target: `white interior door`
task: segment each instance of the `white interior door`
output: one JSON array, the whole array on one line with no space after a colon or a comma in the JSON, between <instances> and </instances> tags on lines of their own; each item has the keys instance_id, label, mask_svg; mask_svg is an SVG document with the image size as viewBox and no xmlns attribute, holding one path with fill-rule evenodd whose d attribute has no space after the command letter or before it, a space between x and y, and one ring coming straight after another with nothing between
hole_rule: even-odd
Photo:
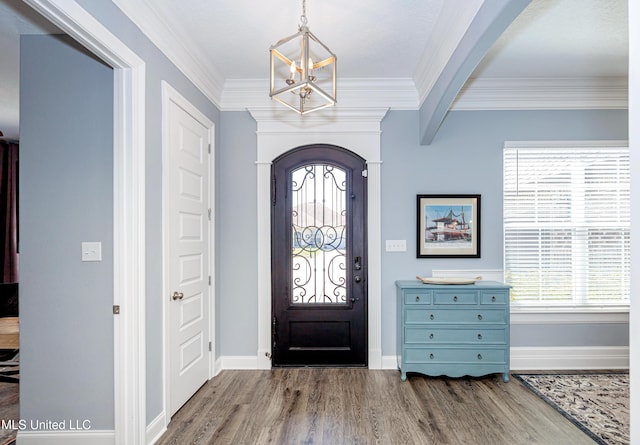
<instances>
[{"instance_id":1,"label":"white interior door","mask_svg":"<svg viewBox=\"0 0 640 445\"><path fill-rule=\"evenodd\" d=\"M209 142L210 132L208 127L174 101L168 101L168 147L166 168L168 176L167 201L168 210L167 233L168 245L168 307L169 387L168 391L170 415L174 414L208 379L210 359L210 286L209 265L210 261L209 240L210 233L209 196Z\"/></svg>"}]
</instances>

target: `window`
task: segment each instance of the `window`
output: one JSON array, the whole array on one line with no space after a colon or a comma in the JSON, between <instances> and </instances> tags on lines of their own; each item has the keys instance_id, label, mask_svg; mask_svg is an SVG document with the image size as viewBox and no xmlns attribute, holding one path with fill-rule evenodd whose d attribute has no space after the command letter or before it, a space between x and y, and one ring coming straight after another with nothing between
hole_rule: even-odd
<instances>
[{"instance_id":1,"label":"window","mask_svg":"<svg viewBox=\"0 0 640 445\"><path fill-rule=\"evenodd\" d=\"M603 141L597 143L530 143L510 142L505 144L504 155L503 213L504 219L504 263L506 281L512 285L512 296L516 304L552 306L557 305L585 306L590 305L628 304L630 295L630 172L628 143Z\"/></svg>"}]
</instances>

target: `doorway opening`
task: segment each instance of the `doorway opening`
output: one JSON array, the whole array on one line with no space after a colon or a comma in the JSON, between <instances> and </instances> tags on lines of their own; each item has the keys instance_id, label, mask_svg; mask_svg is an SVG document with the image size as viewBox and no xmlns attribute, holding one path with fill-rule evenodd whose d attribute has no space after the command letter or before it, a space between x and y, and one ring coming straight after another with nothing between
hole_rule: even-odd
<instances>
[{"instance_id":1,"label":"doorway opening","mask_svg":"<svg viewBox=\"0 0 640 445\"><path fill-rule=\"evenodd\" d=\"M272 171L272 346L273 366L367 366L367 320L366 165L361 157L341 147L325 144L297 147L274 160Z\"/></svg>"}]
</instances>

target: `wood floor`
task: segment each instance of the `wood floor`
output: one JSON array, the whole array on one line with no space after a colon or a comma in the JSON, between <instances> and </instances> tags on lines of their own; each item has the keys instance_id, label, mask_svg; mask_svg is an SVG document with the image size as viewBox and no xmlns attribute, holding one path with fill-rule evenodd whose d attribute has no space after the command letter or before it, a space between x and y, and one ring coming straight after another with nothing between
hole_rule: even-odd
<instances>
[{"instance_id":1,"label":"wood floor","mask_svg":"<svg viewBox=\"0 0 640 445\"><path fill-rule=\"evenodd\" d=\"M433 378L410 374L406 382L401 382L399 372L384 370L318 368L279 369L265 371L224 371L206 384L173 418L166 432L156 444L160 445L235 444L331 444L421 444L472 444L476 445L523 444L594 444L591 439L515 379L503 384L501 375L461 379Z\"/></svg>"}]
</instances>

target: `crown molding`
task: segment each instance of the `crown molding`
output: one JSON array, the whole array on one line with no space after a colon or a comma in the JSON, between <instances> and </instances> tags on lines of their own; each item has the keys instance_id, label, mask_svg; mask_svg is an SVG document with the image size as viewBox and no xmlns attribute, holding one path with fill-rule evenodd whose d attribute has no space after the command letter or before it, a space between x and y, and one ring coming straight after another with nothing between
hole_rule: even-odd
<instances>
[{"instance_id":1,"label":"crown molding","mask_svg":"<svg viewBox=\"0 0 640 445\"><path fill-rule=\"evenodd\" d=\"M151 41L201 92L219 108L222 100L224 84L224 78L216 68L202 52L198 50L198 46L183 35L177 35L170 24L163 20L147 2L131 2L127 0L111 0Z\"/></svg>"},{"instance_id":2,"label":"crown molding","mask_svg":"<svg viewBox=\"0 0 640 445\"><path fill-rule=\"evenodd\" d=\"M528 110L577 109L628 109L628 79L623 77L593 78L558 78L471 78L464 84L449 110ZM279 109L280 107L269 98L269 79L224 79L209 58L204 56L194 43L176 35L171 26L162 20L146 0L142 2L129 2L125 0L112 0L196 87L222 111L243 111L249 109ZM335 108L385 108L395 110L417 110L441 69L436 66L450 56L451 49L434 43L430 45L436 55L429 57L423 56L413 78L337 78L338 102ZM449 17L450 11L444 5L441 15ZM462 23L473 18L471 13Z\"/></svg>"},{"instance_id":3,"label":"crown molding","mask_svg":"<svg viewBox=\"0 0 640 445\"><path fill-rule=\"evenodd\" d=\"M275 108L247 108L251 115L259 125L258 133L306 132L313 131L319 128L325 129L329 126L334 132L365 133L380 133L380 123L388 112L388 108L383 107L375 108L370 107L364 108L342 108L332 107L302 116L282 107Z\"/></svg>"},{"instance_id":4,"label":"crown molding","mask_svg":"<svg viewBox=\"0 0 640 445\"><path fill-rule=\"evenodd\" d=\"M349 79L337 79L337 101L336 108L391 108L397 110L416 110L418 106L418 95L413 81L408 78L353 78ZM282 107L269 98L269 79L230 79L225 82L221 105L221 111L239 111L254 108L270 108L278 109Z\"/></svg>"},{"instance_id":5,"label":"crown molding","mask_svg":"<svg viewBox=\"0 0 640 445\"><path fill-rule=\"evenodd\" d=\"M582 109L628 109L628 79L624 77L586 78L559 78L480 78L470 79L463 87L450 108L452 110L523 110Z\"/></svg>"}]
</instances>

